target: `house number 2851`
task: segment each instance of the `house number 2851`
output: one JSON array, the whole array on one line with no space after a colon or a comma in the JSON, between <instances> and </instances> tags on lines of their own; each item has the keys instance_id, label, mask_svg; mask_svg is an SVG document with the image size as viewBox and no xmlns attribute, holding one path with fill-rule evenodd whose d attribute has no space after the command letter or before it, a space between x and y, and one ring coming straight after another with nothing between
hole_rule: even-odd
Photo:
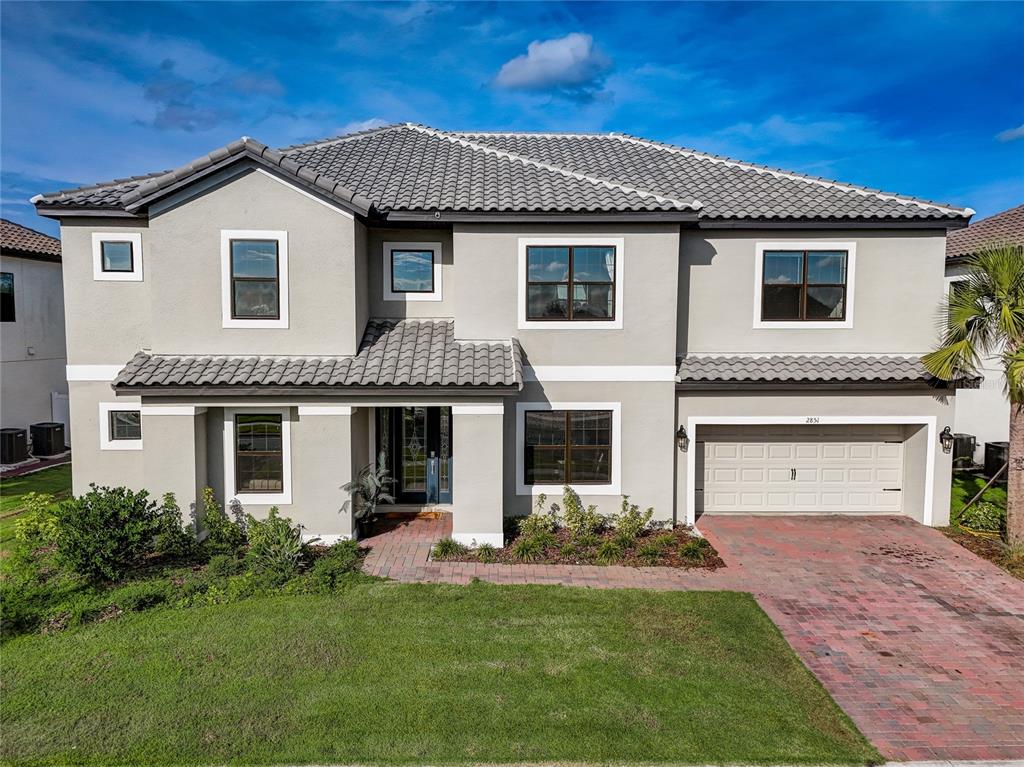
<instances>
[{"instance_id":1,"label":"house number 2851","mask_svg":"<svg viewBox=\"0 0 1024 767\"><path fill-rule=\"evenodd\" d=\"M820 418L818 417L807 417L805 422L808 424L816 424L820 423Z\"/></svg>"}]
</instances>

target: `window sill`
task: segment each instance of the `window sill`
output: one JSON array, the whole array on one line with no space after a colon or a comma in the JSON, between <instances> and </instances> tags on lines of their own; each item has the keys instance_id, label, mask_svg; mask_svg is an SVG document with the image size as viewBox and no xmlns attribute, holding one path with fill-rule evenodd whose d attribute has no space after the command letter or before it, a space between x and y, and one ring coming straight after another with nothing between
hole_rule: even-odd
<instances>
[{"instance_id":1,"label":"window sill","mask_svg":"<svg viewBox=\"0 0 1024 767\"><path fill-rule=\"evenodd\" d=\"M272 328L284 329L288 329L288 322L287 318L262 320L258 319L232 319L224 318L222 327L225 328L274 329Z\"/></svg>"},{"instance_id":2,"label":"window sill","mask_svg":"<svg viewBox=\"0 0 1024 767\"><path fill-rule=\"evenodd\" d=\"M581 497L588 496L617 496L621 494L619 483L609 483L607 484L573 484L568 486ZM542 493L550 497L556 496L560 498L563 492L564 485L559 484L543 485L520 485L517 489L517 495L536 497Z\"/></svg>"},{"instance_id":3,"label":"window sill","mask_svg":"<svg viewBox=\"0 0 1024 767\"><path fill-rule=\"evenodd\" d=\"M853 325L852 319L840 321L766 321L758 320L754 322L753 329L777 329L784 330L807 329L852 329Z\"/></svg>"},{"instance_id":4,"label":"window sill","mask_svg":"<svg viewBox=\"0 0 1024 767\"><path fill-rule=\"evenodd\" d=\"M281 506L293 504L290 491L281 493L248 493L234 494L230 496L230 501L238 501L243 507L247 504L275 506Z\"/></svg>"},{"instance_id":5,"label":"window sill","mask_svg":"<svg viewBox=\"0 0 1024 767\"><path fill-rule=\"evenodd\" d=\"M620 330L624 327L621 318L611 320L564 321L560 320L549 321L545 320L520 320L518 329L539 330Z\"/></svg>"}]
</instances>

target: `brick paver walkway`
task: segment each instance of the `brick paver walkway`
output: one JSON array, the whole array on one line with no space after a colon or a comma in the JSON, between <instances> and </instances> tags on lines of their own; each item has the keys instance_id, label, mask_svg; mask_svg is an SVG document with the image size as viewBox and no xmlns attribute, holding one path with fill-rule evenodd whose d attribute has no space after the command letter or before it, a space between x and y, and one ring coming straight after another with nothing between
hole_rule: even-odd
<instances>
[{"instance_id":1,"label":"brick paver walkway","mask_svg":"<svg viewBox=\"0 0 1024 767\"><path fill-rule=\"evenodd\" d=\"M365 541L371 548L365 566L367 572L400 580L466 583L475 578L500 583L553 583L576 586L751 591L799 655L868 738L890 759L1024 759L1024 584L931 529L900 517L705 517L698 524L729 565L715 572L588 566L495 565L429 562L430 543L451 532L450 518L402 523Z\"/></svg>"}]
</instances>

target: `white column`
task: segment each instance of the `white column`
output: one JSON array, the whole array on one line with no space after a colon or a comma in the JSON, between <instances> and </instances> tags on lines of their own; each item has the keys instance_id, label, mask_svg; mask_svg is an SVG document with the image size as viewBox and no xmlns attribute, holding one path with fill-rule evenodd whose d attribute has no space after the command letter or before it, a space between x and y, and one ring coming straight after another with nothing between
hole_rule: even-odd
<instances>
[{"instance_id":1,"label":"white column","mask_svg":"<svg viewBox=\"0 0 1024 767\"><path fill-rule=\"evenodd\" d=\"M490 544L499 547L503 545L503 494L504 404L499 403L482 405L453 405L453 539L468 545Z\"/></svg>"}]
</instances>

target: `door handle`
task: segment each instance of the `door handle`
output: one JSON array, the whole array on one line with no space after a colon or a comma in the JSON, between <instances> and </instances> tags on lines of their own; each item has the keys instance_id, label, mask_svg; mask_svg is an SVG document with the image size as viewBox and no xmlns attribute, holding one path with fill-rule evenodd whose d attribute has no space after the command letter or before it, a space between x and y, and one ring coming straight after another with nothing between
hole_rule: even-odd
<instances>
[{"instance_id":1,"label":"door handle","mask_svg":"<svg viewBox=\"0 0 1024 767\"><path fill-rule=\"evenodd\" d=\"M791 481L795 481L796 477L796 470L795 468L791 468L790 473L790 477Z\"/></svg>"}]
</instances>

